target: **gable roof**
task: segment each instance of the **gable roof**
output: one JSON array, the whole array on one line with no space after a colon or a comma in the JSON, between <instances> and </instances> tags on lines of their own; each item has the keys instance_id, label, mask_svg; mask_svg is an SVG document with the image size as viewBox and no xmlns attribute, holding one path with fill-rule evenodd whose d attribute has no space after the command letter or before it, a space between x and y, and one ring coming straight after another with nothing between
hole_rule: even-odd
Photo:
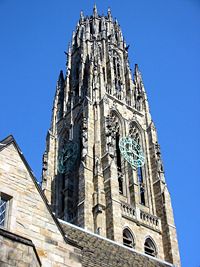
<instances>
[{"instance_id":1,"label":"gable roof","mask_svg":"<svg viewBox=\"0 0 200 267\"><path fill-rule=\"evenodd\" d=\"M24 156L16 141L13 136L14 135L10 135L1 141L0 142L0 152L10 145L13 144L15 147L22 161L26 167L34 184L42 199L43 200L46 207L51 216L59 230L64 240L67 244L71 245L80 249L82 249L82 247L78 245L75 241L68 238L65 233L57 219L52 212L47 199L38 182L35 176L34 175L32 170Z\"/></svg>"}]
</instances>

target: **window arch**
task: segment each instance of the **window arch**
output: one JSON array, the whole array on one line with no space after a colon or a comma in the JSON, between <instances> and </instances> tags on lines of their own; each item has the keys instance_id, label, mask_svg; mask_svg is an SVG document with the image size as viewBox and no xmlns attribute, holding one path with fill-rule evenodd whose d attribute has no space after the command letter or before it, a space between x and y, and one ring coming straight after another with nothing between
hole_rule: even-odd
<instances>
[{"instance_id":1,"label":"window arch","mask_svg":"<svg viewBox=\"0 0 200 267\"><path fill-rule=\"evenodd\" d=\"M144 205L146 204L145 191L145 181L144 168L142 167L138 167L136 170L137 178L139 186L140 200L140 204ZM139 144L141 148L142 146L142 140L141 131L137 125L136 122L132 121L129 126L129 135L137 142L135 143Z\"/></svg>"},{"instance_id":2,"label":"window arch","mask_svg":"<svg viewBox=\"0 0 200 267\"><path fill-rule=\"evenodd\" d=\"M129 230L130 229L125 228L123 231L123 245L128 246L126 247L134 248L135 246L135 244L133 236Z\"/></svg>"},{"instance_id":3,"label":"window arch","mask_svg":"<svg viewBox=\"0 0 200 267\"><path fill-rule=\"evenodd\" d=\"M157 253L157 251L155 243L152 239L153 238L147 237L149 238L146 238L144 245L144 250L145 254L149 255L153 257L156 257Z\"/></svg>"}]
</instances>

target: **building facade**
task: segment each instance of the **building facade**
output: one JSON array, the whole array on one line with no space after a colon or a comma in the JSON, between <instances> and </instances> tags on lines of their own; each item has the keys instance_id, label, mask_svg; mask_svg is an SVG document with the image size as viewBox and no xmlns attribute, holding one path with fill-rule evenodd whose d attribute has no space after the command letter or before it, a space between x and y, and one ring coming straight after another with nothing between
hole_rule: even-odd
<instances>
[{"instance_id":1,"label":"building facade","mask_svg":"<svg viewBox=\"0 0 200 267\"><path fill-rule=\"evenodd\" d=\"M176 231L170 197L165 180L163 164L156 130L150 114L148 102L141 74L137 64L132 75L129 64L128 50L118 22L112 18L110 8L106 16L100 16L95 5L92 16L84 16L82 12L67 53L67 66L65 75L61 70L57 83L52 113L51 125L47 134L46 149L43 157L42 188L37 182L14 138L10 136L0 142L0 242L3 248L0 252L0 266L42 266L93 267L104 266L108 267L133 266L180 266L180 259Z\"/></svg>"}]
</instances>

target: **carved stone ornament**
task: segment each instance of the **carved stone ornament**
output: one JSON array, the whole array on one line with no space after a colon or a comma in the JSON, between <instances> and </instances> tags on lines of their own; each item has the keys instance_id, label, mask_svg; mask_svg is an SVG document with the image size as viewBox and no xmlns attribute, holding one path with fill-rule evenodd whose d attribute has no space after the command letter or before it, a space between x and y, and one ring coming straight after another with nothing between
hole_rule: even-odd
<instances>
[{"instance_id":1,"label":"carved stone ornament","mask_svg":"<svg viewBox=\"0 0 200 267\"><path fill-rule=\"evenodd\" d=\"M135 102L135 107L138 111L142 111L143 109L143 96L142 91L140 87L141 86L136 85L134 94Z\"/></svg>"},{"instance_id":2,"label":"carved stone ornament","mask_svg":"<svg viewBox=\"0 0 200 267\"><path fill-rule=\"evenodd\" d=\"M157 141L155 144L156 159L157 161L157 169L158 177L162 179L164 179L163 175L164 171L163 165L161 157L160 147Z\"/></svg>"},{"instance_id":3,"label":"carved stone ornament","mask_svg":"<svg viewBox=\"0 0 200 267\"><path fill-rule=\"evenodd\" d=\"M115 144L116 134L119 130L119 124L117 119L116 116L112 115L109 114L106 118L106 131L107 143L107 147L109 155L113 158L114 157L115 149Z\"/></svg>"},{"instance_id":4,"label":"carved stone ornament","mask_svg":"<svg viewBox=\"0 0 200 267\"><path fill-rule=\"evenodd\" d=\"M88 152L88 131L87 120L84 116L82 123L82 151L81 160L84 161Z\"/></svg>"}]
</instances>

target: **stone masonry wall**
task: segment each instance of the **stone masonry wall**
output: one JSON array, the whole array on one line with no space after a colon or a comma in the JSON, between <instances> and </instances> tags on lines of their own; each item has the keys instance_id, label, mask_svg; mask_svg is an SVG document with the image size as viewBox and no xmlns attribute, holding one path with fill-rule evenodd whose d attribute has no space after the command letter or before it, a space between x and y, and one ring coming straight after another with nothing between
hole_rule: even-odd
<instances>
[{"instance_id":1,"label":"stone masonry wall","mask_svg":"<svg viewBox=\"0 0 200 267\"><path fill-rule=\"evenodd\" d=\"M5 231L0 230L0 266L3 267L17 267L15 266L22 267L28 266L31 267L40 267L41 265L40 260L39 260L35 250L34 247L33 243L29 240L20 237L12 234Z\"/></svg>"},{"instance_id":2,"label":"stone masonry wall","mask_svg":"<svg viewBox=\"0 0 200 267\"><path fill-rule=\"evenodd\" d=\"M11 140L11 141L4 149L0 151L0 192L6 194L11 197L9 208L9 218L7 226L8 231L19 235L32 241L43 266L48 267L81 267L80 249L75 246L66 243L62 231L50 211L47 204L45 204L46 199L43 198L39 188L33 178L25 163L15 142Z\"/></svg>"}]
</instances>

